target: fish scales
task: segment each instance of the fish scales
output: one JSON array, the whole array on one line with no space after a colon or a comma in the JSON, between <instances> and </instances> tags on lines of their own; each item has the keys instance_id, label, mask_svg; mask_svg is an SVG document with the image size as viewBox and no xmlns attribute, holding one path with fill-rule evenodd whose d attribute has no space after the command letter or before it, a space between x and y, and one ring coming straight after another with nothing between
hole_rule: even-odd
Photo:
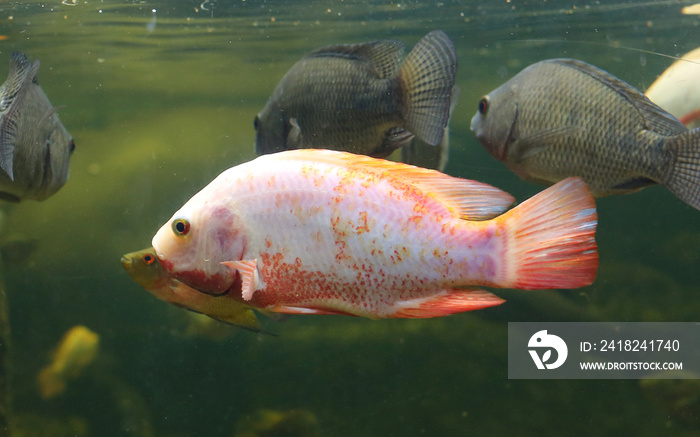
<instances>
[{"instance_id":1,"label":"fish scales","mask_svg":"<svg viewBox=\"0 0 700 437\"><path fill-rule=\"evenodd\" d=\"M305 114L301 119L304 124L303 131L308 133L310 144L332 144L342 137L350 150L361 150L364 145L375 143L389 127L402 123L396 102L392 97L396 92L391 80L377 78L371 81L371 66L364 63L349 63L346 58L322 57L302 60L290 70L279 98L285 113L294 114ZM330 115L346 122L335 122Z\"/></svg>"},{"instance_id":2,"label":"fish scales","mask_svg":"<svg viewBox=\"0 0 700 437\"><path fill-rule=\"evenodd\" d=\"M252 302L262 307L277 304L292 306L318 304L317 299L332 300L342 309L345 302L375 311L389 304L390 297L382 290L399 290L399 299L409 299L421 294L422 283L438 282L451 285L456 269L468 272L478 278L483 265L488 267L483 279L495 274L490 253L494 243L486 240L472 242L482 252L474 255L471 263L456 262L449 252L458 253L456 242L448 243L445 238L455 233L451 226L423 226L423 222L440 223L452 214L428 196L424 197L410 184L386 179L364 169L320 167L320 178L297 178L292 163L280 162L276 165L269 163L263 170L258 167L248 169L244 177L226 186L235 186L244 181L255 184L251 190L256 196L242 197L230 206L240 212L241 222L256 223L260 231L251 233L247 244L252 248L266 248L260 252L263 267L260 271L266 286L275 292L255 294ZM298 162L300 174L308 173L308 165ZM420 228L423 232L420 238L413 237ZM371 294L364 293L368 288L379 291ZM284 179L280 174L290 175Z\"/></svg>"},{"instance_id":3,"label":"fish scales","mask_svg":"<svg viewBox=\"0 0 700 437\"><path fill-rule=\"evenodd\" d=\"M700 207L700 197L692 192L700 185L700 177L689 172L684 175L678 168L685 161L693 170L700 170L700 136L691 132L679 121L655 105L634 88L604 71L580 61L567 59L554 59L533 64L482 99L479 110L472 120L472 129L484 147L523 179L550 184L571 176L582 177L596 196L633 192L648 185L663 184L683 200L696 208ZM682 144L692 144L684 149Z\"/></svg>"},{"instance_id":4,"label":"fish scales","mask_svg":"<svg viewBox=\"0 0 700 437\"><path fill-rule=\"evenodd\" d=\"M503 300L481 290L456 290L455 287L479 285L514 286L521 284L514 255L513 229L506 218L482 221L469 221L459 218L469 210L455 198L454 188L489 193L482 200L488 208L481 218L490 218L503 211L512 200L509 195L486 185L451 177L437 172L348 153L316 150L298 150L264 156L226 171L196 195L161 228L153 239L153 248L170 274L197 289L217 293L225 293L254 307L281 312L327 314L341 313L369 317L430 317L496 305ZM587 237L571 240L583 243L590 251L592 242L589 228ZM425 190L439 182L449 187L445 192ZM589 265L595 256L584 255L583 265ZM583 221L588 222L595 217L594 209ZM239 274L243 278L239 285L235 281ZM513 218L522 212L516 208ZM581 183L578 188L588 192Z\"/></svg>"},{"instance_id":5,"label":"fish scales","mask_svg":"<svg viewBox=\"0 0 700 437\"><path fill-rule=\"evenodd\" d=\"M420 152L425 144L433 150L426 154L439 164L446 159L447 124L458 93L454 86L457 64L456 50L444 31L433 31L426 35L414 48L402 63L403 46L402 42L386 40L363 44L322 47L310 53L290 68L278 84L269 100L254 121L256 132L256 154L264 154L299 148L323 148L346 151L380 157L388 156L396 149L409 144ZM413 138L421 141L414 145Z\"/></svg>"}]
</instances>

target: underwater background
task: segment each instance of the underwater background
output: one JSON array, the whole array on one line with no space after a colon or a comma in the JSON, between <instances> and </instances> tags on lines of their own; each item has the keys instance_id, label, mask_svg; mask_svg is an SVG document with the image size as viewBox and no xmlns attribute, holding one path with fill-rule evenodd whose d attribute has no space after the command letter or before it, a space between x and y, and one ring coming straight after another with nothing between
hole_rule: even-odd
<instances>
[{"instance_id":1,"label":"underwater background","mask_svg":"<svg viewBox=\"0 0 700 437\"><path fill-rule=\"evenodd\" d=\"M519 179L484 150L468 127L479 99L534 61L570 56L594 64L644 91L673 60L698 46L700 16L680 14L684 1L317 1L267 0L171 1L57 0L50 2L0 2L0 76L4 77L10 53L18 50L41 62L38 80L59 114L76 143L68 184L49 200L1 206L5 215L0 240L31 239L37 250L19 263L6 255L3 267L12 338L9 360L16 436L448 436L477 435L566 436L611 435L697 435L700 431L700 383L696 380L645 382L634 380L509 380L507 376L507 321L697 321L700 310L700 214L660 186L598 200L600 269L594 285L576 290L536 291L497 290L508 301L499 307L437 319L376 321L342 316L294 316L283 322L267 321L275 337L202 322L184 311L157 300L130 279L120 265L120 255L149 246L153 234L183 203L225 169L255 157L253 120L285 72L308 51L326 45L398 39L409 49L430 30L443 29L458 49L460 98L452 117L448 174L490 183L523 201L544 188ZM98 358L58 396L42 400L36 380L66 330L82 324L101 336ZM258 424L286 411L292 425L271 431Z\"/></svg>"}]
</instances>

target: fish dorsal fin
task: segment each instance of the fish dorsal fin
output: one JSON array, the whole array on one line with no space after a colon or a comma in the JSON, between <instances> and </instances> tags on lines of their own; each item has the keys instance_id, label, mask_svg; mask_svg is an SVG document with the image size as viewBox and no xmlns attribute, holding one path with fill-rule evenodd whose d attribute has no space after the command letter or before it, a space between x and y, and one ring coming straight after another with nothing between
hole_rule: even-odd
<instances>
[{"instance_id":1,"label":"fish dorsal fin","mask_svg":"<svg viewBox=\"0 0 700 437\"><path fill-rule=\"evenodd\" d=\"M10 62L10 66L7 79L0 87L0 112L5 112L15 99L23 84L24 84L32 65L26 55L20 52L15 52L11 54Z\"/></svg>"},{"instance_id":2,"label":"fish dorsal fin","mask_svg":"<svg viewBox=\"0 0 700 437\"><path fill-rule=\"evenodd\" d=\"M485 220L496 216L505 211L514 200L511 195L499 189L484 183L450 176L435 170L427 169L397 162L344 152L328 150L300 149L273 155L265 155L271 159L290 159L327 164L345 167L349 169L359 169L394 178L414 186L428 193L452 211L453 216L468 220Z\"/></svg>"},{"instance_id":3,"label":"fish dorsal fin","mask_svg":"<svg viewBox=\"0 0 700 437\"><path fill-rule=\"evenodd\" d=\"M639 112L647 129L665 135L673 135L685 132L688 130L681 122L647 98L644 94L630 85L607 72L597 67L579 60L571 59L553 59L552 62L568 66L595 78L621 95L633 105Z\"/></svg>"},{"instance_id":4,"label":"fish dorsal fin","mask_svg":"<svg viewBox=\"0 0 700 437\"><path fill-rule=\"evenodd\" d=\"M38 59L32 64L23 53L16 52L11 55L10 68L7 81L0 88L0 167L7 173L11 180L14 180L13 169L13 159L17 130L17 119L20 113L21 103L38 71L40 64Z\"/></svg>"},{"instance_id":5,"label":"fish dorsal fin","mask_svg":"<svg viewBox=\"0 0 700 437\"><path fill-rule=\"evenodd\" d=\"M308 54L305 58L330 57L342 57L367 62L370 64L377 77L382 79L392 77L397 73L404 50L403 43L399 41L389 40L382 40L370 43L350 45L341 45L329 46L318 49Z\"/></svg>"}]
</instances>

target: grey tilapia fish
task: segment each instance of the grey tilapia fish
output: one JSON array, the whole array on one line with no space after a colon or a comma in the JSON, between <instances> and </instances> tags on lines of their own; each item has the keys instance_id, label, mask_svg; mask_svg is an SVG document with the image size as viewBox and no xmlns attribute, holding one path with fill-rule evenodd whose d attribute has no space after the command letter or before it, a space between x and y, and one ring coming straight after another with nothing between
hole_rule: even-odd
<instances>
[{"instance_id":1,"label":"grey tilapia fish","mask_svg":"<svg viewBox=\"0 0 700 437\"><path fill-rule=\"evenodd\" d=\"M398 41L383 40L365 44L329 46L315 50L296 63L280 81L264 108L255 118L257 155L299 148L324 148L382 157L407 144L415 137L432 146L440 145L449 117L457 64L456 50L444 31L436 30L423 37L401 63L403 44Z\"/></svg>"},{"instance_id":2,"label":"grey tilapia fish","mask_svg":"<svg viewBox=\"0 0 700 437\"><path fill-rule=\"evenodd\" d=\"M580 176L597 196L632 192L653 184L661 184L693 208L700 209L700 130L689 131L682 123L652 102L632 86L596 67L578 60L568 59L552 59L533 64L481 99L471 126L481 144L497 159L502 161L523 179L548 185L571 176Z\"/></svg>"},{"instance_id":3,"label":"grey tilapia fish","mask_svg":"<svg viewBox=\"0 0 700 437\"><path fill-rule=\"evenodd\" d=\"M17 202L25 199L44 200L58 191L66 182L69 176L70 156L75 147L73 139L58 118L57 111L39 85L36 76L40 63L36 59L32 64L23 53L16 52L11 54L8 78L0 87L0 199Z\"/></svg>"}]
</instances>

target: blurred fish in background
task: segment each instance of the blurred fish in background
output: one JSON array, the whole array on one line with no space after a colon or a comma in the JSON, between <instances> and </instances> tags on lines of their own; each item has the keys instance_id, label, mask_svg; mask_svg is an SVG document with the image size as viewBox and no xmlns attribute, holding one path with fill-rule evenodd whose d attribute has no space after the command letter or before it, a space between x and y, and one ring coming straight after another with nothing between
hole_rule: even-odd
<instances>
[{"instance_id":1,"label":"blurred fish in background","mask_svg":"<svg viewBox=\"0 0 700 437\"><path fill-rule=\"evenodd\" d=\"M435 147L441 144L457 92L453 89L457 67L457 56L453 44L444 32L436 29L421 39L402 63L403 45L400 41L384 40L365 44L328 46L315 50L294 65L280 81L264 108L255 118L256 140L256 154L264 154L299 148L319 148L337 150L383 158L417 138L435 148L438 155L444 147Z\"/></svg>"},{"instance_id":2,"label":"blurred fish in background","mask_svg":"<svg viewBox=\"0 0 700 437\"><path fill-rule=\"evenodd\" d=\"M665 70L652 84L644 94L652 101L677 118L687 126L692 128L700 127L700 86L700 47L685 54Z\"/></svg>"},{"instance_id":3,"label":"blurred fish in background","mask_svg":"<svg viewBox=\"0 0 700 437\"><path fill-rule=\"evenodd\" d=\"M488 152L525 180L546 184L551 184L572 176L582 177L595 196L629 193L654 184L661 184L683 201L700 210L700 130L689 131L680 121L662 109L629 84L590 64L574 59L551 59L534 63L481 99L471 125L476 137Z\"/></svg>"},{"instance_id":4,"label":"blurred fish in background","mask_svg":"<svg viewBox=\"0 0 700 437\"><path fill-rule=\"evenodd\" d=\"M56 107L52 106L47 96L39 85L36 77L40 64L38 60L31 62L24 53L16 52L11 54L8 78L0 87L0 199L15 202L30 199L41 201L46 199L58 191L66 182L69 176L70 156L75 147L73 139L59 119Z\"/></svg>"},{"instance_id":5,"label":"blurred fish in background","mask_svg":"<svg viewBox=\"0 0 700 437\"><path fill-rule=\"evenodd\" d=\"M99 335L84 326L79 325L72 328L64 335L54 353L51 363L40 371L37 381L42 399L48 399L65 392L67 380L77 378L87 366L93 362L97 355L99 348Z\"/></svg>"}]
</instances>

